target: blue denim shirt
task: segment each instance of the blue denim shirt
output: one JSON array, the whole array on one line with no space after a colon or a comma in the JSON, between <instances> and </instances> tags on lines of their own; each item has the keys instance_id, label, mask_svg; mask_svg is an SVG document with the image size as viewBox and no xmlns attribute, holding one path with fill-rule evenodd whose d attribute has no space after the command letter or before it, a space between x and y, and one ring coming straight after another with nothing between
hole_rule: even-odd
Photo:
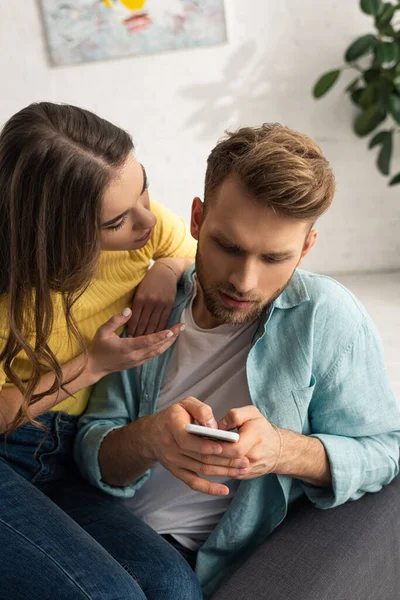
<instances>
[{"instance_id":1,"label":"blue denim shirt","mask_svg":"<svg viewBox=\"0 0 400 600\"><path fill-rule=\"evenodd\" d=\"M318 488L285 476L271 474L242 482L228 510L199 551L196 571L206 598L210 595L226 575L283 521L292 498L303 492L318 508L327 509L361 497L364 493L378 491L398 474L400 431L400 412L390 388L379 337L372 322L361 305L348 290L330 278L297 270L288 286L274 303L269 313L262 316L247 359L247 376L251 400L264 416L279 427L319 438L328 452L333 482L332 489ZM98 452L104 437L113 430L141 417L155 413L161 386L171 350L137 368L110 375L95 385L86 413L80 420L75 449L75 458L83 474L93 484L114 496L129 497L152 475L150 470L128 487L112 487L102 481L98 461ZM179 322L182 311L192 297L194 268L190 268L181 281L168 326Z\"/></svg>"}]
</instances>

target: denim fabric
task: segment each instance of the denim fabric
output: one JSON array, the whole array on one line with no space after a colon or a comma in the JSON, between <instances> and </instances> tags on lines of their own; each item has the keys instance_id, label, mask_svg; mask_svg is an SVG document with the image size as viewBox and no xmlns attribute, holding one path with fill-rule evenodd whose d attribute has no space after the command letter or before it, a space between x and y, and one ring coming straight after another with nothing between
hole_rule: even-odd
<instances>
[{"instance_id":1,"label":"denim fabric","mask_svg":"<svg viewBox=\"0 0 400 600\"><path fill-rule=\"evenodd\" d=\"M194 569L196 564L197 552L186 548L181 544L172 536L168 534L165 534L161 536L169 543L183 556L190 566Z\"/></svg>"},{"instance_id":2,"label":"denim fabric","mask_svg":"<svg viewBox=\"0 0 400 600\"><path fill-rule=\"evenodd\" d=\"M10 434L6 439L0 435L0 536L1 558L0 565L1 597L17 600L126 600L199 600L203 597L193 571L176 550L149 527L136 518L120 501L100 492L77 478L70 456L77 419L64 413L48 413L38 420L46 426L47 432L29 424Z\"/></svg>"},{"instance_id":3,"label":"denim fabric","mask_svg":"<svg viewBox=\"0 0 400 600\"><path fill-rule=\"evenodd\" d=\"M0 435L0 456L12 467L14 471L33 484L41 491L46 492L52 484L60 480L75 469L72 457L72 451L74 439L76 433L78 417L61 412L49 412L37 418L42 428L29 423L5 436Z\"/></svg>"},{"instance_id":4,"label":"denim fabric","mask_svg":"<svg viewBox=\"0 0 400 600\"><path fill-rule=\"evenodd\" d=\"M327 509L359 498L368 492L377 492L399 473L400 412L390 387L380 340L373 323L361 305L348 290L330 278L297 269L287 287L260 319L259 326L248 355L246 369L251 401L268 420L279 427L319 438L327 452L332 475L332 488L320 488L295 481L290 476L270 474L241 482L231 505L199 551L196 562L196 572L205 596L209 597L238 561L255 549L284 519L293 494L304 493L318 508ZM150 469L131 485L124 487L108 486L101 478L98 460L98 452L103 439L113 430L156 411L159 394L172 348L140 367L105 377L94 387L86 413L81 417L75 447L75 457L83 475L101 489L115 496L132 497L151 475ZM168 326L179 322L182 311L192 298L194 268L187 271L181 282Z\"/></svg>"}]
</instances>

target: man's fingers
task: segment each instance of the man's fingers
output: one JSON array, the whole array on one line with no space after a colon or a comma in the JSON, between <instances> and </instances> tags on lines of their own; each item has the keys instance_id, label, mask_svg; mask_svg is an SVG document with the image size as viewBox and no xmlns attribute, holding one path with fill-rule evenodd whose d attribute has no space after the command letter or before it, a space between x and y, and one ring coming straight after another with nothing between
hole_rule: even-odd
<instances>
[{"instance_id":1,"label":"man's fingers","mask_svg":"<svg viewBox=\"0 0 400 600\"><path fill-rule=\"evenodd\" d=\"M197 474L187 470L177 468L179 469L170 469L171 473L181 480L192 489L195 491L215 496L227 496L229 493L229 488L226 486L221 484L210 482L207 480L200 478Z\"/></svg>"},{"instance_id":2,"label":"man's fingers","mask_svg":"<svg viewBox=\"0 0 400 600\"><path fill-rule=\"evenodd\" d=\"M189 451L183 451L181 450L183 454L199 462L211 465L225 467L242 470L242 469L246 469L250 466L250 462L247 457L239 458L230 458L212 454L199 454L195 452Z\"/></svg>"},{"instance_id":3,"label":"man's fingers","mask_svg":"<svg viewBox=\"0 0 400 600\"><path fill-rule=\"evenodd\" d=\"M200 425L208 427L216 428L218 427L217 423L213 414L212 408L208 405L193 397L188 397L178 403L191 415L194 420L196 420Z\"/></svg>"},{"instance_id":4,"label":"man's fingers","mask_svg":"<svg viewBox=\"0 0 400 600\"><path fill-rule=\"evenodd\" d=\"M230 430L241 427L245 422L255 419L260 418L264 418L258 409L253 405L247 405L242 407L229 410L226 414L218 423L218 428L225 430Z\"/></svg>"},{"instance_id":5,"label":"man's fingers","mask_svg":"<svg viewBox=\"0 0 400 600\"><path fill-rule=\"evenodd\" d=\"M213 464L206 464L185 456L184 455L180 461L180 466L183 468L193 472L203 477L213 477L217 476L220 477L235 478L247 474L248 470L247 468L239 468L227 466L220 466Z\"/></svg>"}]
</instances>

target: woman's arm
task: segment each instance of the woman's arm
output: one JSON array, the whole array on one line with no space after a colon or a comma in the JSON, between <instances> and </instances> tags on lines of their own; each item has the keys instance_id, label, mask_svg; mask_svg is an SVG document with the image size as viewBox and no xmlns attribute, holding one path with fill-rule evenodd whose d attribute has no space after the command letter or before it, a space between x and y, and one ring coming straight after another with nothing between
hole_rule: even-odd
<instances>
[{"instance_id":1,"label":"woman's arm","mask_svg":"<svg viewBox=\"0 0 400 600\"><path fill-rule=\"evenodd\" d=\"M163 258L157 260L149 270L136 291L132 308L132 316L127 326L127 332L129 337L136 337L153 333L164 329L165 328L175 300L177 288L177 284L185 272L194 262L194 258Z\"/></svg>"},{"instance_id":2,"label":"woman's arm","mask_svg":"<svg viewBox=\"0 0 400 600\"><path fill-rule=\"evenodd\" d=\"M180 331L180 324L176 325L169 330L134 339L121 338L114 332L122 327L131 316L131 312L125 309L122 313L114 316L98 329L88 352L87 359L81 354L62 366L63 381L73 378L82 369L82 373L68 384L66 391L62 390L44 397L30 406L30 416L34 418L46 412L70 396L84 388L92 385L109 373L120 371L138 366L167 350L175 340ZM3 387L0 391L0 433L6 431L19 411L23 401L23 395L15 386ZM50 372L42 376L35 390L35 394L48 390L54 382L54 374Z\"/></svg>"},{"instance_id":3,"label":"woman's arm","mask_svg":"<svg viewBox=\"0 0 400 600\"><path fill-rule=\"evenodd\" d=\"M161 330L165 327L175 299L177 288L177 284L186 270L193 264L197 248L197 244L184 220L165 207L152 201L151 209L158 220L146 249L149 257L155 261L136 290L132 307L133 314L127 328L128 335L135 337Z\"/></svg>"}]
</instances>

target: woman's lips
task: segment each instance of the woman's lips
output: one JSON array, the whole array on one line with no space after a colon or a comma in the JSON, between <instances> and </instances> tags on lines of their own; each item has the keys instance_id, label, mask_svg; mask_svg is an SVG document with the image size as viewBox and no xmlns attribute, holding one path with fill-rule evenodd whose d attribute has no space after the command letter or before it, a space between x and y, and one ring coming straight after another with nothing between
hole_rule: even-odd
<instances>
[{"instance_id":1,"label":"woman's lips","mask_svg":"<svg viewBox=\"0 0 400 600\"><path fill-rule=\"evenodd\" d=\"M134 241L139 242L144 241L150 237L152 230L153 229L148 229L144 236Z\"/></svg>"}]
</instances>

